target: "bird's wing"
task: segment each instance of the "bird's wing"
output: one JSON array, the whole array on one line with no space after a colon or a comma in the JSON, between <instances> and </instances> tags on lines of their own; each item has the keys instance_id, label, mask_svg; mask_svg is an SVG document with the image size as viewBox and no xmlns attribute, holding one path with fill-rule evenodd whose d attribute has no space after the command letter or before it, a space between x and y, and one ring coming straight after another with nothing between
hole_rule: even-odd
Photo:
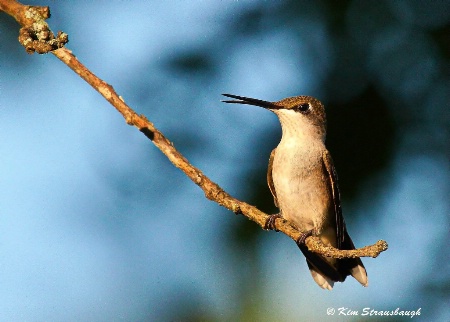
<instances>
[{"instance_id":1,"label":"bird's wing","mask_svg":"<svg viewBox=\"0 0 450 322\"><path fill-rule=\"evenodd\" d=\"M330 154L326 149L323 154L323 163L325 168L327 172L331 187L331 191L333 199L334 210L335 212L336 226L337 248L340 249L344 240L345 236L344 232L346 228L345 227L345 222L342 214L340 197L340 193L339 191L337 174Z\"/></svg>"},{"instance_id":2,"label":"bird's wing","mask_svg":"<svg viewBox=\"0 0 450 322\"><path fill-rule=\"evenodd\" d=\"M274 157L276 148L272 150L272 151L269 158L269 162L267 176L268 185L271 192L273 196L274 200L275 206L278 207L278 202L276 194L275 187L273 182L272 171Z\"/></svg>"},{"instance_id":3,"label":"bird's wing","mask_svg":"<svg viewBox=\"0 0 450 322\"><path fill-rule=\"evenodd\" d=\"M337 248L346 250L355 249L355 247L347 231L341 208L340 195L337 180L337 176L333 162L329 152L325 150L323 154L323 162L329 178L330 182L336 221ZM345 258L340 260L338 269L340 274L344 277L348 275L352 275L357 280L364 286L368 286L368 282L367 273L360 258Z\"/></svg>"}]
</instances>

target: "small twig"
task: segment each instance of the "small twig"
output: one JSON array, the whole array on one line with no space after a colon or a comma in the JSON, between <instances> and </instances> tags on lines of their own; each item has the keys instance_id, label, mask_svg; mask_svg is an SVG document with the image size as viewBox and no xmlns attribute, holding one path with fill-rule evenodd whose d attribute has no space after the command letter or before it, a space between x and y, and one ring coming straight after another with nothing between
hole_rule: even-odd
<instances>
[{"instance_id":1,"label":"small twig","mask_svg":"<svg viewBox=\"0 0 450 322\"><path fill-rule=\"evenodd\" d=\"M360 248L352 250L339 250L333 247L328 246L324 245L318 237L308 237L306 240L306 244L309 250L320 254L328 257L337 258L348 258L367 257L371 257L375 258L382 252L388 249L388 245L384 240L380 240L373 245L367 246Z\"/></svg>"},{"instance_id":2,"label":"small twig","mask_svg":"<svg viewBox=\"0 0 450 322\"><path fill-rule=\"evenodd\" d=\"M180 169L196 184L204 191L206 198L213 201L237 214L241 214L263 227L270 216L256 208L231 196L218 185L205 176L199 169L190 164L186 158L178 152L170 141L143 115L139 115L125 103L123 99L116 93L113 87L96 76L89 70L73 55L71 51L63 47L68 40L68 36L60 31L56 39L44 21L50 16L48 7L35 7L23 5L13 0L0 0L0 9L14 17L26 30L20 32L19 40L30 53L34 52L43 53L50 52L63 62L87 82L107 100L124 118L128 124L136 127L160 149L176 167ZM311 251L330 257L338 258L351 257L376 257L383 251L387 250L387 242L380 241L373 245L354 250L340 250L323 244L319 238L311 236L306 239L306 244ZM276 218L276 228L297 242L302 233L297 228L283 218Z\"/></svg>"}]
</instances>

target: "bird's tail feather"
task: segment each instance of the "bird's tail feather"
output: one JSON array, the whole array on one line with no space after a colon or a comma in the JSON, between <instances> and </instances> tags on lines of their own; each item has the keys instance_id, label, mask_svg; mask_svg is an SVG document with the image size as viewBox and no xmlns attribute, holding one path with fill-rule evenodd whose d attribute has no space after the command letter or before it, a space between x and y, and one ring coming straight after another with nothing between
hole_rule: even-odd
<instances>
[{"instance_id":1,"label":"bird's tail feather","mask_svg":"<svg viewBox=\"0 0 450 322\"><path fill-rule=\"evenodd\" d=\"M322 256L318 254L312 252L307 249L306 245L299 245L299 247L305 257L312 276L318 285L323 288L331 290L335 281L341 282L345 280L345 276L343 277L338 270L334 267Z\"/></svg>"},{"instance_id":2,"label":"bird's tail feather","mask_svg":"<svg viewBox=\"0 0 450 322\"><path fill-rule=\"evenodd\" d=\"M347 258L339 260L339 269L342 273L347 275L351 275L359 282L366 287L368 286L368 280L367 273L363 264L360 258ZM348 233L345 228L344 235L344 240L341 246L341 249L345 250L349 250L356 249Z\"/></svg>"},{"instance_id":3,"label":"bird's tail feather","mask_svg":"<svg viewBox=\"0 0 450 322\"><path fill-rule=\"evenodd\" d=\"M320 287L331 290L333 286L334 282L343 282L348 275L351 275L364 286L368 286L368 282L367 273L363 264L360 258L349 258L339 259L335 261L336 265L332 265L326 258L316 253L314 253L308 250L306 245L299 245L300 249L306 258L309 269L313 278ZM350 250L355 248L351 239L346 230L344 232L344 240L341 246L341 249Z\"/></svg>"}]
</instances>

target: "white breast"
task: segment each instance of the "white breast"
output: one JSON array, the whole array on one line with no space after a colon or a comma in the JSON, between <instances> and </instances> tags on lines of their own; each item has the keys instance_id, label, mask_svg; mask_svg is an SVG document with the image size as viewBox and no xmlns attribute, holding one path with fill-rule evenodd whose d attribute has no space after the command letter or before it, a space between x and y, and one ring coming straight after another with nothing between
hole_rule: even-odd
<instances>
[{"instance_id":1,"label":"white breast","mask_svg":"<svg viewBox=\"0 0 450 322\"><path fill-rule=\"evenodd\" d=\"M328 179L324 171L322 160L322 153L325 148L322 142L313 143L295 140L283 139L277 148L275 153L272 174L276 193L280 210L283 217L292 222L302 230L310 230L314 228L319 234L327 223L330 211L331 197L328 185Z\"/></svg>"}]
</instances>

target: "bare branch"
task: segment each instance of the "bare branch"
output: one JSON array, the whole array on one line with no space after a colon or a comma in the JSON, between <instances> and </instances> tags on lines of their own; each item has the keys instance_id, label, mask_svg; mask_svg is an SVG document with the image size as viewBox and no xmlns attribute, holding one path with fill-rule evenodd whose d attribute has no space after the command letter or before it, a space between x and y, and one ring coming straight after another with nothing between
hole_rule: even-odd
<instances>
[{"instance_id":1,"label":"bare branch","mask_svg":"<svg viewBox=\"0 0 450 322\"><path fill-rule=\"evenodd\" d=\"M177 151L172 143L143 115L139 115L125 103L123 99L116 93L113 87L96 76L89 70L73 55L71 51L63 47L68 40L68 36L60 31L56 38L44 21L50 16L48 7L35 7L23 5L13 0L0 0L0 9L14 17L23 27L20 33L19 40L24 46L28 52L34 52L43 53L50 52L63 62L101 94L124 118L128 124L136 127L161 150L174 165L181 170L196 184L203 190L207 199L213 201L237 214L241 214L258 224L263 228L269 216L256 208L231 196L218 185L205 176L199 169L190 164L186 158ZM373 245L354 250L340 250L323 244L319 238L311 236L306 239L306 244L309 250L330 257L338 258L351 257L376 257L388 247L386 241L379 241ZM276 218L276 228L297 242L302 233L294 225L282 218Z\"/></svg>"}]
</instances>

